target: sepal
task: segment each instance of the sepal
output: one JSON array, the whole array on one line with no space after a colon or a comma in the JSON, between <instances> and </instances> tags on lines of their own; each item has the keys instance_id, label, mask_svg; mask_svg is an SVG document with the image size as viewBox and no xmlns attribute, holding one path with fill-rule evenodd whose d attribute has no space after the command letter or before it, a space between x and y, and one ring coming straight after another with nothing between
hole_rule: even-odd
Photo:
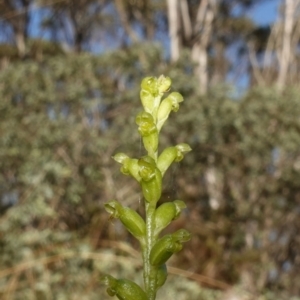
<instances>
[{"instance_id":1,"label":"sepal","mask_svg":"<svg viewBox=\"0 0 300 300\"><path fill-rule=\"evenodd\" d=\"M161 95L166 92L168 92L171 86L172 82L170 78L168 77L163 76L165 75L161 75L158 79L157 84L158 82L158 91L160 95L161 93Z\"/></svg>"},{"instance_id":2,"label":"sepal","mask_svg":"<svg viewBox=\"0 0 300 300\"><path fill-rule=\"evenodd\" d=\"M155 77L147 77L142 80L141 85L140 98L145 111L151 114L153 113L153 112L159 104L156 100L158 100L156 98L158 94L157 78Z\"/></svg>"},{"instance_id":3,"label":"sepal","mask_svg":"<svg viewBox=\"0 0 300 300\"><path fill-rule=\"evenodd\" d=\"M162 176L164 175L166 171L172 163L174 161L178 162L182 160L185 154L192 150L190 146L186 143L182 143L172 147L169 147L163 150L163 151L158 158L157 165L157 166L160 170L162 174Z\"/></svg>"},{"instance_id":4,"label":"sepal","mask_svg":"<svg viewBox=\"0 0 300 300\"><path fill-rule=\"evenodd\" d=\"M144 239L146 232L146 228L145 223L141 216L134 210L128 207L123 207L119 202L115 200L111 200L104 205L106 211L114 218L119 218L122 223L131 234L138 239L142 243Z\"/></svg>"},{"instance_id":5,"label":"sepal","mask_svg":"<svg viewBox=\"0 0 300 300\"><path fill-rule=\"evenodd\" d=\"M135 178L139 183L141 179L139 175L139 170L138 161L137 159L133 159L127 156L126 154L122 153L118 153L112 157L114 160L122 165L120 171L125 175L130 175L134 178Z\"/></svg>"},{"instance_id":6,"label":"sepal","mask_svg":"<svg viewBox=\"0 0 300 300\"><path fill-rule=\"evenodd\" d=\"M168 118L171 111L177 112L179 108L179 103L183 102L183 98L181 94L177 92L172 92L171 94L162 101L159 107L157 114L157 128L159 132L165 122Z\"/></svg>"},{"instance_id":7,"label":"sepal","mask_svg":"<svg viewBox=\"0 0 300 300\"><path fill-rule=\"evenodd\" d=\"M153 156L157 149L158 145L158 134L156 126L154 122L153 116L149 113L144 111L140 113L139 113L136 118L136 123L139 127L138 126L138 130L141 135L143 139L143 143L145 148L148 152L149 155Z\"/></svg>"},{"instance_id":8,"label":"sepal","mask_svg":"<svg viewBox=\"0 0 300 300\"><path fill-rule=\"evenodd\" d=\"M192 149L189 145L185 143L182 143L175 146L175 147L177 150L178 151L175 160L177 162L181 161L184 157L184 153L185 154L191 151Z\"/></svg>"},{"instance_id":9,"label":"sepal","mask_svg":"<svg viewBox=\"0 0 300 300\"><path fill-rule=\"evenodd\" d=\"M151 250L150 255L150 263L154 266L158 266L163 264L175 253L179 252L182 248L182 243L187 241L190 240L191 235L188 231L184 229L181 229L175 232L176 233L166 235L160 239L156 242Z\"/></svg>"},{"instance_id":10,"label":"sepal","mask_svg":"<svg viewBox=\"0 0 300 300\"><path fill-rule=\"evenodd\" d=\"M119 300L147 300L148 298L146 294L139 285L138 285L132 281L125 279L117 279L109 275L105 275L100 278L100 279L103 284L107 286L108 286L107 291L108 295L113 296L117 296Z\"/></svg>"},{"instance_id":11,"label":"sepal","mask_svg":"<svg viewBox=\"0 0 300 300\"><path fill-rule=\"evenodd\" d=\"M155 230L154 235L156 236L174 220L178 218L179 217L181 212L186 206L184 202L180 200L176 200L172 202L167 202L162 204L156 209L154 219L155 217Z\"/></svg>"}]
</instances>

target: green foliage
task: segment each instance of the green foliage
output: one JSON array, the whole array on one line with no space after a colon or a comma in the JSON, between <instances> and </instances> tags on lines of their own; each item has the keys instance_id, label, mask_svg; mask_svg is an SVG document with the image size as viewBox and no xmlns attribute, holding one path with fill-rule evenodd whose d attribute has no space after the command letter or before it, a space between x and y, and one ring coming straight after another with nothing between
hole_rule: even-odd
<instances>
[{"instance_id":1,"label":"green foliage","mask_svg":"<svg viewBox=\"0 0 300 300\"><path fill-rule=\"evenodd\" d=\"M105 63L107 57L101 59L87 55L78 56L60 57L46 60L39 64L31 61L11 65L0 74L1 79L0 96L1 133L0 148L1 173L0 178L1 198L3 202L0 228L1 244L1 270L13 267L17 269L30 257L37 261L57 255L57 259L49 269L47 264L41 263L40 271L33 273L34 282L43 282L52 292L54 298L58 299L61 292L67 294L71 291L63 282L62 267L69 271L70 279L67 284L78 284L78 294L83 291L84 282L80 276L76 276L78 267L89 270L86 263L78 258L76 263L73 258L70 263L64 261L65 245L69 245L76 254L82 244L95 245L99 243L97 231L102 227L103 220L99 203L103 198L112 197L112 190L104 184L106 176L110 178L114 172L109 170L110 155L118 143L118 136L115 130L108 126L110 119L105 114L106 110L114 112L114 104L119 101L112 96L116 78L108 78L111 66ZM24 299L25 290L29 285L27 275L32 272L30 263L21 273L19 280L20 299ZM15 269L1 284L1 293L5 293ZM50 279L45 282L44 274L52 274ZM115 135L114 143L108 143L108 137L113 139ZM66 291L58 290L59 285Z\"/></svg>"},{"instance_id":2,"label":"green foliage","mask_svg":"<svg viewBox=\"0 0 300 300\"><path fill-rule=\"evenodd\" d=\"M299 230L298 214L299 210L298 188L299 176L298 169L300 134L298 91L291 89L281 95L270 89L250 91L243 99L235 101L215 91L204 97L191 99L183 109L188 114L180 123L183 128L189 128L190 134L189 143L197 154L191 159L187 158L185 167L181 179L177 184L189 194L197 212L192 212L203 217L189 221L191 228L197 228L199 244L193 246L204 249L196 254L201 274L209 266L215 265L218 269L214 276L225 276L229 282L235 282L243 274L250 277L252 284L246 284L256 293L262 293L262 287L281 288L295 288L294 280L291 276L297 276L297 263L295 259L300 245L295 240L292 233ZM193 180L198 189L193 188L188 182ZM284 266L287 262L290 266L287 271ZM171 134L176 134L170 128ZM215 225L210 227L210 222ZM196 205L201 198L200 204Z\"/></svg>"}]
</instances>

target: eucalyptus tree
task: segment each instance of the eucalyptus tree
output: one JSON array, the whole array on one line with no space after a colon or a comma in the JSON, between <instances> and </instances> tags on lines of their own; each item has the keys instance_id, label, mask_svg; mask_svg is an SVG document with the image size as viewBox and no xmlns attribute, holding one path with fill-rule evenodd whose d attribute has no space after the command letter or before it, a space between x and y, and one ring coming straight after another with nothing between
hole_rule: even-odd
<instances>
[{"instance_id":1,"label":"eucalyptus tree","mask_svg":"<svg viewBox=\"0 0 300 300\"><path fill-rule=\"evenodd\" d=\"M32 14L31 16L30 9L35 1L33 0L22 0L18 1L14 0L2 0L0 3L0 26L2 27L1 34L1 39L5 41L15 43L19 57L23 57L26 53L26 43L29 36L29 29L31 22Z\"/></svg>"},{"instance_id":2,"label":"eucalyptus tree","mask_svg":"<svg viewBox=\"0 0 300 300\"><path fill-rule=\"evenodd\" d=\"M114 17L110 11L111 9L111 1L105 0L96 1L94 0L68 0L64 1L46 0L37 0L38 5L47 7L49 8L48 13L43 19L42 26L48 30L49 30L52 40L62 43L65 48L70 51L80 52L83 51L94 51L98 48L101 48L101 39L113 34L115 27Z\"/></svg>"},{"instance_id":3,"label":"eucalyptus tree","mask_svg":"<svg viewBox=\"0 0 300 300\"><path fill-rule=\"evenodd\" d=\"M300 31L299 13L300 9L300 1L296 0L282 0L279 4L277 11L277 17L272 25L258 28L249 35L248 43L248 47L250 66L250 76L253 85L267 86L272 85L276 85L279 90L283 90L288 85L295 85L299 80L299 59L298 54Z\"/></svg>"},{"instance_id":4,"label":"eucalyptus tree","mask_svg":"<svg viewBox=\"0 0 300 300\"><path fill-rule=\"evenodd\" d=\"M250 8L260 2L255 0L251 1L239 0L241 1L224 0L220 1L212 0L193 1L183 0L182 1L176 0L172 1L168 1L169 31L171 49L170 50L172 61L176 61L184 48L188 48L191 52L191 59L196 63L195 72L203 93L207 91L209 85L224 82L228 73L235 67L236 61L228 59L227 51L233 47L244 47L247 36L256 26L246 13Z\"/></svg>"}]
</instances>

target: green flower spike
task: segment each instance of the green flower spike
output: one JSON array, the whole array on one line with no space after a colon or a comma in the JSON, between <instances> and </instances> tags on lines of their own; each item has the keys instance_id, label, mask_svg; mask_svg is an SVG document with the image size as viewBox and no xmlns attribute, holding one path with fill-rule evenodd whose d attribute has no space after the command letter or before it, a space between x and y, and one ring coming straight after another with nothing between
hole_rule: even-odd
<instances>
[{"instance_id":1,"label":"green flower spike","mask_svg":"<svg viewBox=\"0 0 300 300\"><path fill-rule=\"evenodd\" d=\"M164 93L169 92L171 85L171 79L162 75L158 78L154 77L147 77L142 80L141 85L140 97L144 110L136 116L136 121L147 155L137 158L131 158L122 152L113 156L114 160L121 164L121 173L132 176L139 184L142 190L144 201L145 217L144 219L135 211L128 207L123 207L117 200L112 200L104 204L106 211L114 218L119 218L125 227L140 243L143 261L144 291L140 286L129 280L123 279L116 279L109 275L102 276L102 281L107 287L107 293L111 296L116 296L121 300L155 300L158 289L163 286L167 278L166 262L173 254L181 250L184 242L190 240L190 233L183 229L159 238L161 231L180 215L181 211L186 207L184 202L180 200L164 203L157 207L157 202L161 199L162 189L162 177L173 162L178 162L182 160L185 154L192 150L188 144L180 144L165 149L159 155L158 151L160 131L171 111L177 111L183 98L178 92L171 92L166 98L162 100Z\"/></svg>"},{"instance_id":2,"label":"green flower spike","mask_svg":"<svg viewBox=\"0 0 300 300\"><path fill-rule=\"evenodd\" d=\"M158 134L157 129L152 116L150 113L144 112L142 112L137 115L136 119L136 123L139 127L138 130L142 137L144 146L148 153L151 157L155 157L155 154L157 150L158 144Z\"/></svg>"},{"instance_id":3,"label":"green flower spike","mask_svg":"<svg viewBox=\"0 0 300 300\"><path fill-rule=\"evenodd\" d=\"M135 211L128 207L123 207L118 201L114 200L113 200L111 201L110 201L104 205L106 211L114 218L119 218L120 220L129 232L143 244L144 244L144 237L146 232L145 223L141 216Z\"/></svg>"},{"instance_id":4,"label":"green flower spike","mask_svg":"<svg viewBox=\"0 0 300 300\"><path fill-rule=\"evenodd\" d=\"M164 150L159 157L157 163L157 165L163 175L164 175L166 171L173 162L178 162L182 160L184 156L184 154L189 152L193 149L187 144L183 143L177 145L173 147L169 147Z\"/></svg>"},{"instance_id":5,"label":"green flower spike","mask_svg":"<svg viewBox=\"0 0 300 300\"><path fill-rule=\"evenodd\" d=\"M183 102L183 98L181 94L177 92L172 92L169 96L162 101L159 107L157 115L157 130L160 131L163 125L168 118L171 111L177 112L179 108L179 103Z\"/></svg>"},{"instance_id":6,"label":"green flower spike","mask_svg":"<svg viewBox=\"0 0 300 300\"><path fill-rule=\"evenodd\" d=\"M145 156L138 160L139 170L139 174L141 178L141 183L142 191L146 201L148 202L155 203L159 200L161 196L162 186L162 176L160 171L156 166L154 159L149 156Z\"/></svg>"},{"instance_id":7,"label":"green flower spike","mask_svg":"<svg viewBox=\"0 0 300 300\"><path fill-rule=\"evenodd\" d=\"M115 296L115 295L121 300L148 300L148 298L144 291L142 290L140 286L133 282L129 280L125 279L116 279L113 277L109 275L105 275L100 278L100 279L107 287L108 285L107 292L110 296Z\"/></svg>"},{"instance_id":8,"label":"green flower spike","mask_svg":"<svg viewBox=\"0 0 300 300\"><path fill-rule=\"evenodd\" d=\"M179 252L182 248L182 243L185 242L189 241L191 236L189 232L184 229L181 229L175 232L176 233L166 235L156 242L151 250L150 255L150 263L154 266L158 265L158 266L163 264L175 253Z\"/></svg>"},{"instance_id":9,"label":"green flower spike","mask_svg":"<svg viewBox=\"0 0 300 300\"><path fill-rule=\"evenodd\" d=\"M155 236L158 236L159 233L171 223L171 221L177 219L180 215L181 212L186 206L184 202L180 200L176 200L172 202L167 202L162 204L156 209L155 214Z\"/></svg>"}]
</instances>

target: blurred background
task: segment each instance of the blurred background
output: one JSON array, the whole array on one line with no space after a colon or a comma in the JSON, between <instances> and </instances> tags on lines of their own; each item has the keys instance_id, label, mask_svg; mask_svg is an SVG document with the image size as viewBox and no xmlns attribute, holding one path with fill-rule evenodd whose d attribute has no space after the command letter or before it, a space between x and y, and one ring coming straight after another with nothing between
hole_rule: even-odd
<instances>
[{"instance_id":1,"label":"blurred background","mask_svg":"<svg viewBox=\"0 0 300 300\"><path fill-rule=\"evenodd\" d=\"M120 151L136 157L144 154L135 123L135 114L140 111L139 87L142 77L164 74L172 78L174 91L179 91L186 98L178 113L172 114L162 132L161 148L183 142L189 143L193 149L183 161L173 166L165 178L162 202L181 199L187 202L188 209L165 232L171 232L183 226L192 232L192 239L169 263L169 279L158 295L158 299L194 300L245 300L300 300L300 98L299 90L300 68L300 0L37 0L0 0L0 298L4 300L77 300L109 299L98 277L104 272L133 279L141 283L141 262L137 243L116 220L110 220L103 208L103 203L114 198L142 213L143 202L139 188L132 179L120 174L119 167L110 157Z\"/></svg>"}]
</instances>

